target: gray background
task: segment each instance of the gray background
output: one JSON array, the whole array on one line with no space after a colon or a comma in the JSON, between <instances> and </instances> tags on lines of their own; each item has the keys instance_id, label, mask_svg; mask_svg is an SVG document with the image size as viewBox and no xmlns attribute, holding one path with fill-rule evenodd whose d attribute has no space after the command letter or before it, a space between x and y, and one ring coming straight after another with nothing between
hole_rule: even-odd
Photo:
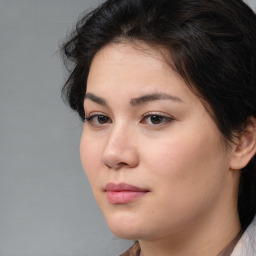
<instances>
[{"instance_id":1,"label":"gray background","mask_svg":"<svg viewBox=\"0 0 256 256\"><path fill-rule=\"evenodd\" d=\"M0 0L0 168L0 256L94 256L117 255L131 244L114 237L108 229L94 200L85 175L80 164L79 153L79 143L82 125L77 116L64 105L60 97L60 91L65 78L65 73L59 57L58 46L72 28L80 14L85 10L97 5L99 1L85 0ZM252 7L256 10L256 0L248 0Z\"/></svg>"}]
</instances>

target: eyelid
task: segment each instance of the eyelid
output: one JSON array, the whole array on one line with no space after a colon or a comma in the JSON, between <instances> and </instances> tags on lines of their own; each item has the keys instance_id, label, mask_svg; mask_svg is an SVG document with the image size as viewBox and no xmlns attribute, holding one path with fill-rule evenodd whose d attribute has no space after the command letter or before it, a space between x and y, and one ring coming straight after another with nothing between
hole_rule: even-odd
<instances>
[{"instance_id":1,"label":"eyelid","mask_svg":"<svg viewBox=\"0 0 256 256\"><path fill-rule=\"evenodd\" d=\"M157 127L165 125L173 121L174 119L175 118L170 115L162 112L148 112L144 114L143 113L143 117L141 121L139 122L143 123L143 121L145 121L144 123L148 124L146 125L155 126L159 126ZM146 118L150 117L155 116L162 117L164 119L166 119L162 121L162 122L154 124L147 123L145 120Z\"/></svg>"},{"instance_id":2,"label":"eyelid","mask_svg":"<svg viewBox=\"0 0 256 256\"><path fill-rule=\"evenodd\" d=\"M108 124L113 122L112 121L110 117L106 114L102 112L92 112L88 115L85 115L85 122L90 125L97 128L102 128ZM103 116L107 118L109 120L105 123L97 123L97 121L93 120L96 118L100 116Z\"/></svg>"},{"instance_id":3,"label":"eyelid","mask_svg":"<svg viewBox=\"0 0 256 256\"><path fill-rule=\"evenodd\" d=\"M160 116L172 119L174 119L174 117L169 114L163 112L153 111L152 112L148 112L144 114L143 113L143 117L152 116L153 115Z\"/></svg>"},{"instance_id":4,"label":"eyelid","mask_svg":"<svg viewBox=\"0 0 256 256\"><path fill-rule=\"evenodd\" d=\"M90 118L94 116L100 115L109 116L103 112L101 112L95 111L97 112L92 112L87 115L85 113L85 119L86 119Z\"/></svg>"}]
</instances>

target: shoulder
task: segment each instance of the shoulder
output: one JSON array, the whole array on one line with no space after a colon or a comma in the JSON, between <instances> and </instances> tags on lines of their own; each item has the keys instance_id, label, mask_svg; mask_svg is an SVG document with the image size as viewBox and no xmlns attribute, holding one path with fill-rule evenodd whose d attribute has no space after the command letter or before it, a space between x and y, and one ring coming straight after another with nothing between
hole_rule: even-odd
<instances>
[{"instance_id":1,"label":"shoulder","mask_svg":"<svg viewBox=\"0 0 256 256\"><path fill-rule=\"evenodd\" d=\"M256 254L256 216L255 216L253 221L252 222L248 227L235 247L231 256L255 256Z\"/></svg>"}]
</instances>

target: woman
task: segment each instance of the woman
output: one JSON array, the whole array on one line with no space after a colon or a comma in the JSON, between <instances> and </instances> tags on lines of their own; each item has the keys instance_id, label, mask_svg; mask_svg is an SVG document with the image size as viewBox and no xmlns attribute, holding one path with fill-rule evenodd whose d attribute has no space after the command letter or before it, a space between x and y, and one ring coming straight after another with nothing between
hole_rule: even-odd
<instances>
[{"instance_id":1,"label":"woman","mask_svg":"<svg viewBox=\"0 0 256 256\"><path fill-rule=\"evenodd\" d=\"M171 255L179 256L256 255L256 231L254 217L256 213L256 73L256 17L252 10L240 0L160 0L108 0L95 10L81 19L72 37L62 48L67 61L74 63L73 69L63 89L64 94L72 109L76 110L84 122L84 128L81 140L81 158L84 169L89 179L95 198L101 209L112 232L122 238L135 240L134 246L122 255L158 256Z\"/></svg>"}]
</instances>

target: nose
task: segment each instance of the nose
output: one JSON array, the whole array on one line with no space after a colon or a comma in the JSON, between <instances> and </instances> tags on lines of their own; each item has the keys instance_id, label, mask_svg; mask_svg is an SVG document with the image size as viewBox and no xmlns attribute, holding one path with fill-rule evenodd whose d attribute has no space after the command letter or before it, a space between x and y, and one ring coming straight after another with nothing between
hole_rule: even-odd
<instances>
[{"instance_id":1,"label":"nose","mask_svg":"<svg viewBox=\"0 0 256 256\"><path fill-rule=\"evenodd\" d=\"M104 150L102 156L102 161L109 169L118 170L122 168L133 168L137 166L139 162L139 158L136 145L136 140L134 132L130 129L126 127L114 127L110 133Z\"/></svg>"}]
</instances>

